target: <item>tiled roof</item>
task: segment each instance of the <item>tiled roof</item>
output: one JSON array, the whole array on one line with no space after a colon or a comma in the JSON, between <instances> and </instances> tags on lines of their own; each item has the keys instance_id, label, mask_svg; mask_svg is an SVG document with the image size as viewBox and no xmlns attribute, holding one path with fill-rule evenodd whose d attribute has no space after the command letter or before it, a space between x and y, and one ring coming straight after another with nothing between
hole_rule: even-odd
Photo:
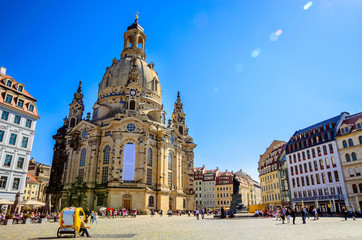
<instances>
[{"instance_id":1,"label":"tiled roof","mask_svg":"<svg viewBox=\"0 0 362 240\"><path fill-rule=\"evenodd\" d=\"M351 132L355 130L357 130L357 126L356 122L360 119L362 119L362 112L360 113L359 113L349 116L343 121L342 125L345 124L352 126L349 132ZM341 136L341 130L340 128L337 134L337 136Z\"/></svg>"},{"instance_id":2,"label":"tiled roof","mask_svg":"<svg viewBox=\"0 0 362 240\"><path fill-rule=\"evenodd\" d=\"M311 130L312 130L319 127L323 127L325 125L329 125L327 124L332 123L336 124L340 118L341 118L342 114L331 118L318 123L310 126L301 130L296 131L293 136L295 136L308 131Z\"/></svg>"},{"instance_id":3,"label":"tiled roof","mask_svg":"<svg viewBox=\"0 0 362 240\"><path fill-rule=\"evenodd\" d=\"M38 183L38 179L37 181L30 173L27 173L27 178L26 182L29 182Z\"/></svg>"},{"instance_id":4,"label":"tiled roof","mask_svg":"<svg viewBox=\"0 0 362 240\"><path fill-rule=\"evenodd\" d=\"M25 89L25 87L22 91L22 92L17 91L17 88L14 86L19 83L18 82L10 76L5 74L0 76L0 86L6 88L15 92L20 95L23 95L30 98L34 101L36 102L37 100L28 93ZM13 82L12 86L9 88L3 80L5 80L6 79L11 79Z\"/></svg>"}]
</instances>

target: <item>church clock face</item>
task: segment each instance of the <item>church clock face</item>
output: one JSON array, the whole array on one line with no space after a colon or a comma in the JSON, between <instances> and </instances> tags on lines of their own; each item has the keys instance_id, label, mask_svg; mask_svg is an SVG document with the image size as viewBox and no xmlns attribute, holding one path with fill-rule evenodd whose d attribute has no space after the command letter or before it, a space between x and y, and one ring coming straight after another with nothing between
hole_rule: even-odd
<instances>
[{"instance_id":1,"label":"church clock face","mask_svg":"<svg viewBox=\"0 0 362 240\"><path fill-rule=\"evenodd\" d=\"M131 97L132 96L135 96L136 95L136 91L132 89L130 92Z\"/></svg>"},{"instance_id":2,"label":"church clock face","mask_svg":"<svg viewBox=\"0 0 362 240\"><path fill-rule=\"evenodd\" d=\"M178 117L178 122L181 122L182 120L182 118L180 117Z\"/></svg>"}]
</instances>

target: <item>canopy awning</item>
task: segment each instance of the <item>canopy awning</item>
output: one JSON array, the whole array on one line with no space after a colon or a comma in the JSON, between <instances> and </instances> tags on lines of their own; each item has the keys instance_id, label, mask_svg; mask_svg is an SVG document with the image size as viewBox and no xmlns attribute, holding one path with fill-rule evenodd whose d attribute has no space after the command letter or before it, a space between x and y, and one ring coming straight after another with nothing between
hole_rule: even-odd
<instances>
[{"instance_id":1,"label":"canopy awning","mask_svg":"<svg viewBox=\"0 0 362 240\"><path fill-rule=\"evenodd\" d=\"M13 203L13 201L11 201L4 199L0 199L0 205L12 205Z\"/></svg>"},{"instance_id":2,"label":"canopy awning","mask_svg":"<svg viewBox=\"0 0 362 240\"><path fill-rule=\"evenodd\" d=\"M25 200L21 201L20 205L24 205L39 206L45 206L45 203L43 202L38 201L34 200Z\"/></svg>"}]
</instances>

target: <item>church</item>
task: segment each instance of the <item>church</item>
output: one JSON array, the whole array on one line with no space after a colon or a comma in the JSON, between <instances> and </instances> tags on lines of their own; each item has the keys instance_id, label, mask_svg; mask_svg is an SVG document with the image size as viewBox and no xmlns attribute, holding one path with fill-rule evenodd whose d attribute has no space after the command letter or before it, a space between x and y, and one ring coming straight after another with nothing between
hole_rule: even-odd
<instances>
[{"instance_id":1,"label":"church","mask_svg":"<svg viewBox=\"0 0 362 240\"><path fill-rule=\"evenodd\" d=\"M146 36L136 17L135 22L130 25L124 35L124 47L119 59L113 58L111 66L107 67L99 86L98 97L93 107L93 114L88 113L83 117L84 106L82 89L80 84L69 107L69 115L64 120L64 124L53 137L55 141L51 176L48 192L52 197L52 205L58 209L69 206L74 206L92 209L98 209L102 207L137 209L139 213L147 214L152 210L192 210L196 207L193 186L194 150L196 146L189 134L182 102L178 92L171 119L166 122L166 113L163 107L161 84L152 62L147 64L145 50Z\"/></svg>"}]
</instances>

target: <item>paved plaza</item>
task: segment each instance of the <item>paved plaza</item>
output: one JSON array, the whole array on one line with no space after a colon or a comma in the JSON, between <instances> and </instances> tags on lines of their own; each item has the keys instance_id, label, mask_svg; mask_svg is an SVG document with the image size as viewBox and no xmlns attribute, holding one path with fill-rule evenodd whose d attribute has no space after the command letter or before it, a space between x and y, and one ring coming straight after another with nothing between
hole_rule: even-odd
<instances>
[{"instance_id":1,"label":"paved plaza","mask_svg":"<svg viewBox=\"0 0 362 240\"><path fill-rule=\"evenodd\" d=\"M297 218L296 225L288 224L281 224L273 219L253 218L252 217L233 219L214 219L208 216L203 220L197 220L193 217L182 216L164 217L137 216L136 218L99 219L97 225L91 225L90 233L93 239L247 239L286 239L290 240L299 239L307 240L318 239L318 240L341 239L358 240L362 239L362 219L344 221L340 218L321 218L317 221L307 220L307 224L301 224L301 219ZM59 223L48 223L44 224L36 224L4 226L0 226L0 239L57 239L56 234Z\"/></svg>"}]
</instances>

